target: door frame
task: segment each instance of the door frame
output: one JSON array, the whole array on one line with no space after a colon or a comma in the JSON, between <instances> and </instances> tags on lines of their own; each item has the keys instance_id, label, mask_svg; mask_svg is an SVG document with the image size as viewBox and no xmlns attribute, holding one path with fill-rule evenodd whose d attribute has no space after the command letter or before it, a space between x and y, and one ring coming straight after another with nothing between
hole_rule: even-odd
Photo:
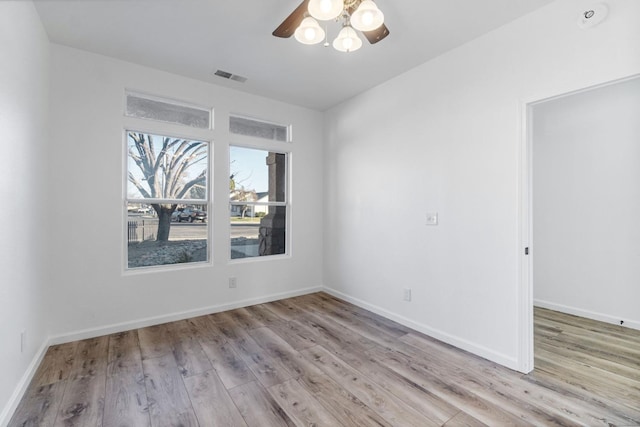
<instances>
[{"instance_id":1,"label":"door frame","mask_svg":"<svg viewBox=\"0 0 640 427\"><path fill-rule=\"evenodd\" d=\"M533 107L542 103L639 78L640 74L634 74L629 76L572 90L567 92L535 95L520 100L520 127L519 164L520 171L518 185L519 201L518 212L519 216L518 227L518 273L520 284L518 288L518 355L517 359L518 371L529 374L534 368L534 320L533 316L534 300L533 294L534 280L533 261L535 254L533 235L533 192L532 181L534 170L534 164L532 152L534 143L533 126ZM529 254L524 254L527 247Z\"/></svg>"}]
</instances>

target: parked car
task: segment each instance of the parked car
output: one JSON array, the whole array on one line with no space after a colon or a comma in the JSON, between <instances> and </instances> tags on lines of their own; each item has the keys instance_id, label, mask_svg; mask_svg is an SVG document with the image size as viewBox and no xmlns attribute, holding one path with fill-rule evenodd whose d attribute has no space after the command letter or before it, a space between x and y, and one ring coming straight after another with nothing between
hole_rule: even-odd
<instances>
[{"instance_id":1,"label":"parked car","mask_svg":"<svg viewBox=\"0 0 640 427\"><path fill-rule=\"evenodd\" d=\"M177 219L178 222L186 221L191 222L198 220L204 222L206 221L206 216L207 216L206 212L193 208L186 208L182 211L175 211L174 214L178 212ZM173 214L172 217L173 220Z\"/></svg>"}]
</instances>

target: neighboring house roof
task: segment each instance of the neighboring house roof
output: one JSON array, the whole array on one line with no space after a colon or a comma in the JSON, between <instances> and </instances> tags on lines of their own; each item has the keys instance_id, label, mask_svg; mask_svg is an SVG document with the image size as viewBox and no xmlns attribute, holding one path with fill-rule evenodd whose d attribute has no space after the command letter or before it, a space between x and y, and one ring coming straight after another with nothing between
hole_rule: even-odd
<instances>
[{"instance_id":1,"label":"neighboring house roof","mask_svg":"<svg viewBox=\"0 0 640 427\"><path fill-rule=\"evenodd\" d=\"M246 201L251 201L249 202L257 201L258 197L256 192L252 190L245 190L239 189L241 190L234 190L230 191L230 200L239 202Z\"/></svg>"}]
</instances>

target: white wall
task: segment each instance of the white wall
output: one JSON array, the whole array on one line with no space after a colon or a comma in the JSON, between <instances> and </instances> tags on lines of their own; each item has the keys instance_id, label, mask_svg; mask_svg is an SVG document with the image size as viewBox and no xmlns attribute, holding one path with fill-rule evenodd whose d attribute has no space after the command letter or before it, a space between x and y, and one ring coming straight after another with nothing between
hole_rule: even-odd
<instances>
[{"instance_id":1,"label":"white wall","mask_svg":"<svg viewBox=\"0 0 640 427\"><path fill-rule=\"evenodd\" d=\"M0 2L0 50L3 58L0 63L0 198L3 203L0 229L0 426L12 412L26 380L23 375L37 356L47 334L45 296L48 285L45 281L47 268L45 253L48 242L46 205L48 176L46 163L48 144L47 126L49 81L48 77L49 43L32 2ZM26 331L26 346L21 353L21 331Z\"/></svg>"},{"instance_id":2,"label":"white wall","mask_svg":"<svg viewBox=\"0 0 640 427\"><path fill-rule=\"evenodd\" d=\"M625 325L640 328L640 210L640 78L630 80L538 104L533 107L533 193L534 295L537 305L614 323L623 320Z\"/></svg>"},{"instance_id":3,"label":"white wall","mask_svg":"<svg viewBox=\"0 0 640 427\"><path fill-rule=\"evenodd\" d=\"M605 22L587 32L578 28L575 22L586 4L581 0L560 0L395 78L329 111L326 118L325 183L325 285L351 300L398 319L439 338L516 369L527 370L527 353L520 350L519 333L523 322L518 303L522 301L520 232L522 128L522 110L525 103L640 72L640 29L635 18L640 14L640 2L633 0L609 0L610 16ZM425 226L425 212L439 212L439 226ZM402 288L413 289L413 302L402 302Z\"/></svg>"},{"instance_id":4,"label":"white wall","mask_svg":"<svg viewBox=\"0 0 640 427\"><path fill-rule=\"evenodd\" d=\"M51 175L50 196L56 205L51 220L56 226L53 231L51 253L51 305L55 309L49 325L56 342L168 319L202 311L221 309L305 291L322 286L322 204L322 117L320 113L62 46L52 44L51 73ZM205 267L139 274L123 274L123 133L124 125L123 112L125 88L215 108L214 161L214 208L209 223L214 227L214 263ZM230 264L228 241L228 145L231 140L228 130L229 111L293 125L294 143L278 143L274 145L292 153L292 257L275 260L264 259ZM238 289L228 289L228 276L237 276Z\"/></svg>"}]
</instances>

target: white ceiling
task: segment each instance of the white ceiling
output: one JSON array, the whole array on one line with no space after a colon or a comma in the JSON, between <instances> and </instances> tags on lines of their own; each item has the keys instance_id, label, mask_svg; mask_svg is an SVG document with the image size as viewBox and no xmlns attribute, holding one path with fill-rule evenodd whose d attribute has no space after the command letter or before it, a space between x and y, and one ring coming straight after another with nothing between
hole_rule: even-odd
<instances>
[{"instance_id":1,"label":"white ceiling","mask_svg":"<svg viewBox=\"0 0 640 427\"><path fill-rule=\"evenodd\" d=\"M375 0L383 13L391 35L372 46L365 39L362 49L346 54L319 45L307 46L299 43L293 38L283 40L270 34L302 0L35 0L36 6L49 37L52 42L118 58L158 69L322 111L358 94L443 53L549 3L554 0ZM225 80L212 74L217 68L248 78L245 83ZM329 26L330 41L340 28L336 22Z\"/></svg>"}]
</instances>

